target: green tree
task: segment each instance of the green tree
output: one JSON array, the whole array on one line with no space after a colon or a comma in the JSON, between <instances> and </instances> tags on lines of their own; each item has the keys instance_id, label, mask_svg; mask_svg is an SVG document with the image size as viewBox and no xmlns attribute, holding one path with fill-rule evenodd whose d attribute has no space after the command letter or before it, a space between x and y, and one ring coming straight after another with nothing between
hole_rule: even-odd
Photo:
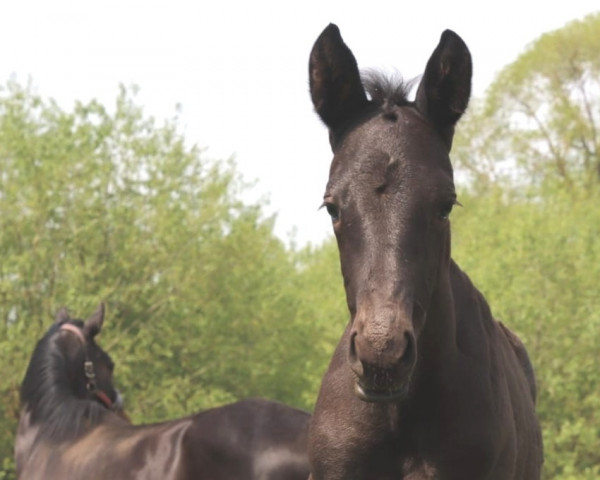
<instances>
[{"instance_id":1,"label":"green tree","mask_svg":"<svg viewBox=\"0 0 600 480\"><path fill-rule=\"evenodd\" d=\"M310 348L306 350L308 354L303 368L310 381L310 387L303 391L303 403L312 408L316 400L323 376L350 317L347 306L340 267L338 250L336 241L332 238L317 247L311 246L307 247L296 253L297 275L296 287L298 307L298 316L301 322L312 325L314 338L311 343Z\"/></svg>"},{"instance_id":2,"label":"green tree","mask_svg":"<svg viewBox=\"0 0 600 480\"><path fill-rule=\"evenodd\" d=\"M503 69L488 90L483 101L475 101L461 124L454 150L454 157L462 168L470 174L473 185L484 191L490 184L503 180L512 185L537 185L548 182L559 183L570 190L598 188L600 180L600 57L597 50L600 43L600 13L595 13L543 35L529 46L515 61Z\"/></svg>"},{"instance_id":3,"label":"green tree","mask_svg":"<svg viewBox=\"0 0 600 480\"><path fill-rule=\"evenodd\" d=\"M500 73L482 100L476 102L459 130L454 155L461 173L469 175L471 192L477 195L462 202L475 207L457 213L456 255L487 295L496 314L523 336L536 368L540 393L538 410L542 421L546 454L544 478L578 480L597 478L600 474L600 379L596 366L600 353L600 290L598 286L600 255L598 247L600 160L600 59L597 46L600 42L600 13L595 13L542 36Z\"/></svg>"},{"instance_id":4,"label":"green tree","mask_svg":"<svg viewBox=\"0 0 600 480\"><path fill-rule=\"evenodd\" d=\"M542 423L545 446L544 478L563 480L590 480L600 477L600 378L596 364L600 354L600 288L599 211L600 153L600 58L597 47L600 43L600 12L543 35L502 71L481 100L475 100L458 133L453 154L460 177L467 173L469 193L460 200L466 206L455 213L455 257L486 295L496 316L519 333L527 346L536 369L539 391L538 410Z\"/></svg>"},{"instance_id":5,"label":"green tree","mask_svg":"<svg viewBox=\"0 0 600 480\"><path fill-rule=\"evenodd\" d=\"M189 147L177 130L177 119L158 126L135 102L135 92L123 88L111 109L96 102L77 103L71 113L35 94L31 88L9 83L0 96L0 165L0 352L3 368L0 389L3 401L0 405L0 458L5 459L5 474L9 476L18 411L18 388L36 340L47 330L57 309L65 304L74 315L87 316L103 299L108 305L107 324L99 340L116 361L116 380L125 394L128 411L136 423L167 419L247 396L259 395L299 406L308 406L301 393L312 386L312 378L304 373L303 362L317 334L309 322L301 322L297 310L297 268L285 245L273 235L272 219L263 217L261 205L245 205L239 200L244 187L232 164L206 161L197 147Z\"/></svg>"},{"instance_id":6,"label":"green tree","mask_svg":"<svg viewBox=\"0 0 600 480\"><path fill-rule=\"evenodd\" d=\"M508 199L503 190L498 189L485 196L460 195L464 207L453 214L453 235L454 257L488 299L495 317L517 332L527 347L536 371L538 386L538 412L542 424L545 447L544 478L559 480L590 480L600 476L600 373L596 363L600 355L600 288L597 281L600 276L600 211L597 207L599 194L575 196L560 190L535 201Z\"/></svg>"}]
</instances>

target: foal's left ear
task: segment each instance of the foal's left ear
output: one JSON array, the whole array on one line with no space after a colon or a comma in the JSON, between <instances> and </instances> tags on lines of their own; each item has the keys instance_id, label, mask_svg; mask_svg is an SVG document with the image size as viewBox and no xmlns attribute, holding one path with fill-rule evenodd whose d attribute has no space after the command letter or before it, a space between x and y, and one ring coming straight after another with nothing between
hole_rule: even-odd
<instances>
[{"instance_id":1,"label":"foal's left ear","mask_svg":"<svg viewBox=\"0 0 600 480\"><path fill-rule=\"evenodd\" d=\"M355 57L342 39L339 29L335 24L330 24L321 34L316 41L311 52L309 62L309 77L311 98L316 111L330 130L335 130L351 119L368 105L368 100L362 84L358 67Z\"/></svg>"},{"instance_id":2,"label":"foal's left ear","mask_svg":"<svg viewBox=\"0 0 600 480\"><path fill-rule=\"evenodd\" d=\"M55 324L61 324L66 322L70 320L70 316L66 307L61 307L57 312L55 316Z\"/></svg>"},{"instance_id":3,"label":"foal's left ear","mask_svg":"<svg viewBox=\"0 0 600 480\"><path fill-rule=\"evenodd\" d=\"M446 30L442 34L438 45L430 57L416 95L416 106L422 113L430 119L444 140L450 151L455 125L466 110L469 101L471 90L472 66L471 55L465 43L457 34L450 30Z\"/></svg>"},{"instance_id":4,"label":"foal's left ear","mask_svg":"<svg viewBox=\"0 0 600 480\"><path fill-rule=\"evenodd\" d=\"M84 333L87 338L93 338L101 331L104 319L104 315L105 311L104 303L100 303L99 307L97 309L85 322L83 329Z\"/></svg>"}]
</instances>

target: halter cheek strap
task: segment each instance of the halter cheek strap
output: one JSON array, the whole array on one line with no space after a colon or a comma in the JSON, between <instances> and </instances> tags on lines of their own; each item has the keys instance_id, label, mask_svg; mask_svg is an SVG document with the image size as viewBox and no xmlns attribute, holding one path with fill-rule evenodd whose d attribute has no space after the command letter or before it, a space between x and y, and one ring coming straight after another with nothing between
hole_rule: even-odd
<instances>
[{"instance_id":1,"label":"halter cheek strap","mask_svg":"<svg viewBox=\"0 0 600 480\"><path fill-rule=\"evenodd\" d=\"M84 370L87 381L86 386L87 390L94 394L99 401L107 408L111 411L113 408L113 403L104 391L97 389L95 381L95 374L93 362L88 359L86 354L86 359L84 363ZM85 347L86 341L81 329L69 323L65 323L61 325L60 330L64 330L72 333L76 335Z\"/></svg>"}]
</instances>

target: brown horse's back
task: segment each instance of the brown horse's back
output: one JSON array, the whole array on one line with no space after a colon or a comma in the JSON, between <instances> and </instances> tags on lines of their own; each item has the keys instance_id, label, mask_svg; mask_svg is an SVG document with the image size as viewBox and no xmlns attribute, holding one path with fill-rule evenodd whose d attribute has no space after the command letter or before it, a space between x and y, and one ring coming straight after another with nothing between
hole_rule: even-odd
<instances>
[{"instance_id":1,"label":"brown horse's back","mask_svg":"<svg viewBox=\"0 0 600 480\"><path fill-rule=\"evenodd\" d=\"M71 479L122 480L305 480L309 474L306 442L309 414L276 402L260 399L253 399L234 403L202 412L193 416L157 424L133 426L116 419L95 427L76 442L66 442L62 445L41 444L29 449L30 455L19 474L19 480Z\"/></svg>"},{"instance_id":2,"label":"brown horse's back","mask_svg":"<svg viewBox=\"0 0 600 480\"><path fill-rule=\"evenodd\" d=\"M274 402L261 399L250 399L210 410L194 416L192 426L187 431L183 440L184 455L188 458L185 478L215 480L251 479L260 480L305 480L309 473L307 451L307 434L309 418L309 413Z\"/></svg>"},{"instance_id":3,"label":"brown horse's back","mask_svg":"<svg viewBox=\"0 0 600 480\"><path fill-rule=\"evenodd\" d=\"M83 480L92 478L96 480L134 479L155 480L172 480L179 479L179 463L173 460L180 450L182 434L189 427L190 422L182 420L147 426L133 426L119 421L114 417L91 429L75 441L68 441L57 443L39 440L29 450L30 457L22 462L18 477L20 480L57 479ZM154 455L147 455L151 450Z\"/></svg>"}]
</instances>

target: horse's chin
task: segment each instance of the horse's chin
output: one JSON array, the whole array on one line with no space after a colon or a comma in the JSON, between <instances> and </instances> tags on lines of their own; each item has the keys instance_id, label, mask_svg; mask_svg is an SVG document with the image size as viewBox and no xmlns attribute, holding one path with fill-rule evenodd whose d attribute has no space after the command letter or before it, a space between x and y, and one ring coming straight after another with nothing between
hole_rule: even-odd
<instances>
[{"instance_id":1,"label":"horse's chin","mask_svg":"<svg viewBox=\"0 0 600 480\"><path fill-rule=\"evenodd\" d=\"M373 403L396 403L401 401L407 397L408 391L408 384L404 385L399 388L395 389L377 390L369 389L360 384L357 380L355 384L354 392L358 398L366 402Z\"/></svg>"}]
</instances>

